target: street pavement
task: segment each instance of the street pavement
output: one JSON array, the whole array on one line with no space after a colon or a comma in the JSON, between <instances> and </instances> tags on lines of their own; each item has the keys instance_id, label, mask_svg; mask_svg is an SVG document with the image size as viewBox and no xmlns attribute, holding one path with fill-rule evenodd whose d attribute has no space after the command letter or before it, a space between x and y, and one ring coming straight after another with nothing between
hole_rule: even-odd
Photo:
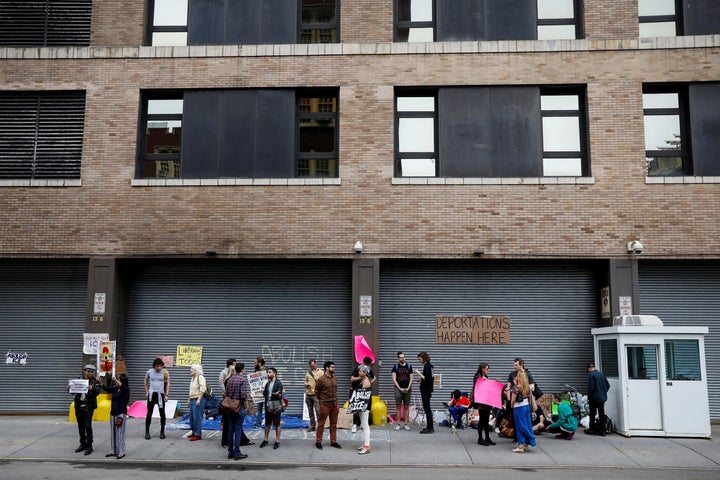
<instances>
[{"instance_id":1,"label":"street pavement","mask_svg":"<svg viewBox=\"0 0 720 480\"><path fill-rule=\"evenodd\" d=\"M220 432L205 430L201 441L189 442L187 430L166 429L167 439L159 440L158 419L153 420L150 440L144 440L144 419L129 417L127 428L127 453L124 459L105 458L109 450L109 422L94 422L94 453L87 456L73 451L78 445L77 425L63 416L0 416L0 462L29 461L64 462L145 464L149 463L209 465L232 464L276 467L309 466L336 466L415 467L444 465L462 467L511 468L684 469L707 472L710 478L719 478L720 454L720 425L712 425L712 439L628 437L613 434L602 437L585 435L579 430L572 441L557 439L551 433L537 436L537 447L524 454L512 453L512 441L492 434L497 446L477 446L477 430L458 430L455 435L446 427L437 427L433 435L419 435L420 428L414 424L411 431L395 431L391 425L371 427L371 454L358 455L356 449L362 442L362 431L338 430L338 440L343 449L331 448L326 428L323 451L315 448L315 435L303 429L287 429L282 431L280 448L273 450L274 432L270 433L270 446L259 449L264 433L258 429L246 432L256 445L241 448L249 458L235 461L227 459L227 451L220 446Z\"/></svg>"}]
</instances>

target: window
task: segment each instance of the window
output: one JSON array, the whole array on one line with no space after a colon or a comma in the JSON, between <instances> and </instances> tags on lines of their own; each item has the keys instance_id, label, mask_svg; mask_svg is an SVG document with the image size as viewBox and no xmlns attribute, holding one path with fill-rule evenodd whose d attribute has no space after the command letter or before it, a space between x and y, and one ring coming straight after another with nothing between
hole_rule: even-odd
<instances>
[{"instance_id":1,"label":"window","mask_svg":"<svg viewBox=\"0 0 720 480\"><path fill-rule=\"evenodd\" d=\"M49 47L64 46L88 46L90 42L92 7L92 0L76 0L72 1L52 0L18 1L0 1L0 46L45 46Z\"/></svg>"},{"instance_id":2,"label":"window","mask_svg":"<svg viewBox=\"0 0 720 480\"><path fill-rule=\"evenodd\" d=\"M674 381L698 381L702 380L699 348L699 344L698 340L681 340L677 339L673 340L668 340L665 341L666 379Z\"/></svg>"},{"instance_id":3,"label":"window","mask_svg":"<svg viewBox=\"0 0 720 480\"><path fill-rule=\"evenodd\" d=\"M337 89L240 89L236 90L196 90L181 92L146 92L143 97L143 126L139 143L142 152L139 156L138 178L214 179L223 178L263 178L338 177L337 141L338 101Z\"/></svg>"},{"instance_id":4,"label":"window","mask_svg":"<svg viewBox=\"0 0 720 480\"><path fill-rule=\"evenodd\" d=\"M176 94L171 93L161 95L149 96L146 102L144 142L145 148L143 153L142 172L142 178L181 178L181 172L180 156L181 150L183 98L181 93Z\"/></svg>"},{"instance_id":5,"label":"window","mask_svg":"<svg viewBox=\"0 0 720 480\"><path fill-rule=\"evenodd\" d=\"M300 28L299 43L311 44L312 43L334 43L338 42L337 0L300 0L301 23Z\"/></svg>"},{"instance_id":6,"label":"window","mask_svg":"<svg viewBox=\"0 0 720 480\"><path fill-rule=\"evenodd\" d=\"M541 105L543 140L543 176L585 176L589 175L586 148L586 131L583 120L585 116L583 109L584 102L580 94L575 91L552 90L546 89L541 95Z\"/></svg>"},{"instance_id":7,"label":"window","mask_svg":"<svg viewBox=\"0 0 720 480\"><path fill-rule=\"evenodd\" d=\"M0 92L0 178L9 179L79 179L81 172L85 102L85 92Z\"/></svg>"},{"instance_id":8,"label":"window","mask_svg":"<svg viewBox=\"0 0 720 480\"><path fill-rule=\"evenodd\" d=\"M682 84L647 84L643 86L643 106L647 176L720 176L720 160L716 154L720 149L720 83L716 82Z\"/></svg>"},{"instance_id":9,"label":"window","mask_svg":"<svg viewBox=\"0 0 720 480\"><path fill-rule=\"evenodd\" d=\"M299 145L297 155L297 177L337 177L337 97L331 92L324 93L310 90L298 92L297 104L298 132Z\"/></svg>"},{"instance_id":10,"label":"window","mask_svg":"<svg viewBox=\"0 0 720 480\"><path fill-rule=\"evenodd\" d=\"M570 39L581 38L582 32L580 17L581 0L504 0L500 2L493 0L456 0L448 1L426 0L395 0L395 41L405 42L499 40Z\"/></svg>"},{"instance_id":11,"label":"window","mask_svg":"<svg viewBox=\"0 0 720 480\"><path fill-rule=\"evenodd\" d=\"M188 0L150 0L149 7L150 17L148 23L150 27L149 36L149 44L153 46L183 46L188 44Z\"/></svg>"},{"instance_id":12,"label":"window","mask_svg":"<svg viewBox=\"0 0 720 480\"><path fill-rule=\"evenodd\" d=\"M636 380L658 380L658 373L657 350L657 346L627 346L627 358L628 378Z\"/></svg>"},{"instance_id":13,"label":"window","mask_svg":"<svg viewBox=\"0 0 720 480\"><path fill-rule=\"evenodd\" d=\"M578 13L580 10L580 0L537 0L537 40L571 39L582 38L582 27Z\"/></svg>"},{"instance_id":14,"label":"window","mask_svg":"<svg viewBox=\"0 0 720 480\"><path fill-rule=\"evenodd\" d=\"M600 360L599 369L604 373L606 377L617 378L619 377L618 352L617 340L613 339L606 340L599 340L598 344L599 346L599 356Z\"/></svg>"},{"instance_id":15,"label":"window","mask_svg":"<svg viewBox=\"0 0 720 480\"><path fill-rule=\"evenodd\" d=\"M706 35L720 33L720 3L716 0L638 0L639 32L639 37L658 37L682 35Z\"/></svg>"},{"instance_id":16,"label":"window","mask_svg":"<svg viewBox=\"0 0 720 480\"><path fill-rule=\"evenodd\" d=\"M589 176L589 155L587 149L584 87L511 87L453 87L434 89L400 89L396 90L395 119L396 142L395 173L397 177L500 177Z\"/></svg>"},{"instance_id":17,"label":"window","mask_svg":"<svg viewBox=\"0 0 720 480\"><path fill-rule=\"evenodd\" d=\"M148 0L148 44L156 46L165 45L235 45L258 44L327 43L339 42L338 0L160 0Z\"/></svg>"}]
</instances>

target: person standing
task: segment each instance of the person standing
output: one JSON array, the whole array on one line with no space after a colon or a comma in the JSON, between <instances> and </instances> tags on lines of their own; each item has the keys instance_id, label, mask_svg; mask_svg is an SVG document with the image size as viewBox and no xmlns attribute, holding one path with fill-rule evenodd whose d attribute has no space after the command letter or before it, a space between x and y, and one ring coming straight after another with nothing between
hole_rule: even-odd
<instances>
[{"instance_id":1,"label":"person standing","mask_svg":"<svg viewBox=\"0 0 720 480\"><path fill-rule=\"evenodd\" d=\"M263 412L263 408L265 401L261 393L253 397L255 404L256 411L255 418L255 428L259 428L262 426ZM264 357L260 356L255 358L254 365L254 372L261 372L265 370L265 362Z\"/></svg>"},{"instance_id":2,"label":"person standing","mask_svg":"<svg viewBox=\"0 0 720 480\"><path fill-rule=\"evenodd\" d=\"M484 446L494 446L496 443L490 439L490 430L489 421L491 406L483 403L475 402L473 398L473 407L477 410L479 415L478 429L478 437L477 444ZM474 376L472 385L473 389L473 396L475 387L480 378L488 379L489 369L489 365L483 362L479 364L478 368Z\"/></svg>"},{"instance_id":3,"label":"person standing","mask_svg":"<svg viewBox=\"0 0 720 480\"><path fill-rule=\"evenodd\" d=\"M368 367L370 371L368 377L370 380L371 384L375 382L376 379L372 370L372 359L368 356L363 357L363 363L354 368L351 374L350 380L351 384L351 390L357 390L362 382L359 372L360 367L364 365ZM351 430L352 434L357 432L357 427L361 425L361 421L360 416L358 412L353 412L353 422Z\"/></svg>"},{"instance_id":4,"label":"person standing","mask_svg":"<svg viewBox=\"0 0 720 480\"><path fill-rule=\"evenodd\" d=\"M411 397L411 391L413 379L413 370L411 365L406 362L405 354L402 352L397 352L398 363L394 365L391 373L394 386L394 390L396 405L397 422L394 429L399 431L402 427L403 417L405 422L404 429L410 431L409 420L409 413Z\"/></svg>"},{"instance_id":5,"label":"person standing","mask_svg":"<svg viewBox=\"0 0 720 480\"><path fill-rule=\"evenodd\" d=\"M165 439L165 432L166 418L165 407L169 397L169 375L167 371L164 367L164 361L157 357L153 362L153 367L147 371L144 380L145 394L147 401L147 412L145 422L145 440L151 439L150 430L151 421L155 405L158 406L160 417L160 439Z\"/></svg>"},{"instance_id":6,"label":"person standing","mask_svg":"<svg viewBox=\"0 0 720 480\"><path fill-rule=\"evenodd\" d=\"M187 438L191 441L195 441L202 440L202 425L206 400L204 395L207 390L207 383L203 373L203 367L199 364L193 364L190 369L191 379L189 387L189 399L188 403L189 411L189 418L191 429L191 435Z\"/></svg>"},{"instance_id":7,"label":"person standing","mask_svg":"<svg viewBox=\"0 0 720 480\"><path fill-rule=\"evenodd\" d=\"M420 434L430 434L434 433L433 417L430 402L433 390L434 379L433 374L433 366L430 362L430 357L428 353L424 351L419 353L417 357L423 367L422 370L415 369L414 373L420 377L420 390L423 408L426 418L426 428L420 431Z\"/></svg>"},{"instance_id":8,"label":"person standing","mask_svg":"<svg viewBox=\"0 0 720 480\"><path fill-rule=\"evenodd\" d=\"M534 392L535 384L532 374L524 368L524 361L521 357L516 357L513 362L514 369L508 376L507 389L508 387L508 401L511 401L511 392L516 383L515 382L516 377L519 372L523 372L527 375L530 389ZM516 440L517 435L516 434L517 430L514 426L514 410L511 406L507 411L509 425L508 426L514 430L514 435L513 439Z\"/></svg>"},{"instance_id":9,"label":"person standing","mask_svg":"<svg viewBox=\"0 0 720 480\"><path fill-rule=\"evenodd\" d=\"M250 391L248 381L244 374L245 364L241 362L234 365L235 374L228 379L226 386L226 395L233 399L240 401L240 409L238 413L230 412L226 413L228 425L228 459L233 459L238 460L247 458L248 454L243 454L240 449L242 441L243 431L243 425L246 414L245 405L245 401L250 395Z\"/></svg>"},{"instance_id":10,"label":"person standing","mask_svg":"<svg viewBox=\"0 0 720 480\"><path fill-rule=\"evenodd\" d=\"M74 450L77 453L84 451L84 455L90 455L93 451L93 441L92 418L97 407L97 397L100 392L100 384L95 377L96 367L91 364L86 364L83 370L83 378L88 380L87 393L74 393L74 409L78 427L80 446ZM70 387L68 384L68 392Z\"/></svg>"},{"instance_id":11,"label":"person standing","mask_svg":"<svg viewBox=\"0 0 720 480\"><path fill-rule=\"evenodd\" d=\"M610 388L610 384L604 374L600 371L596 369L593 363L589 363L586 368L588 373L588 388L587 393L589 404L589 428L585 430L586 434L605 436L606 434L605 428L606 420L604 405L607 400L607 393Z\"/></svg>"},{"instance_id":12,"label":"person standing","mask_svg":"<svg viewBox=\"0 0 720 480\"><path fill-rule=\"evenodd\" d=\"M110 417L110 446L111 452L104 456L109 457L115 456L118 459L124 458L126 451L126 444L125 440L126 436L127 411L130 395L127 375L122 374L110 380L110 385L102 388L112 394Z\"/></svg>"},{"instance_id":13,"label":"person standing","mask_svg":"<svg viewBox=\"0 0 720 480\"><path fill-rule=\"evenodd\" d=\"M322 450L322 441L325 423L328 417L330 418L330 441L332 447L339 449L343 447L337 442L337 426L339 410L339 406L337 394L337 378L334 374L335 370L335 363L327 360L324 364L324 374L316 381L315 392L320 405L320 414L318 420L316 431L316 448Z\"/></svg>"},{"instance_id":14,"label":"person standing","mask_svg":"<svg viewBox=\"0 0 720 480\"><path fill-rule=\"evenodd\" d=\"M309 418L309 426L308 431L311 432L315 431L317 422L316 419L319 418L319 403L315 394L315 387L317 379L324 373L317 366L316 359L313 358L308 361L309 368L308 372L306 372L304 381L305 389L305 402L308 410Z\"/></svg>"},{"instance_id":15,"label":"person standing","mask_svg":"<svg viewBox=\"0 0 720 480\"><path fill-rule=\"evenodd\" d=\"M236 358L229 358L226 362L226 368L222 369L218 378L218 382L222 397L226 397L226 383L231 375L234 374L234 370L236 362ZM221 445L224 449L228 447L228 428L229 424L226 413L223 413L223 418L221 424Z\"/></svg>"},{"instance_id":16,"label":"person standing","mask_svg":"<svg viewBox=\"0 0 720 480\"><path fill-rule=\"evenodd\" d=\"M370 430L369 423L371 388L372 383L369 376L371 371L370 367L366 365L361 365L359 368L360 383L357 390L362 392L362 398L368 397L368 401L363 406L364 409L359 412L361 427L363 430L363 444L358 449L358 454L362 455L370 453Z\"/></svg>"},{"instance_id":17,"label":"person standing","mask_svg":"<svg viewBox=\"0 0 720 480\"><path fill-rule=\"evenodd\" d=\"M269 403L273 401L283 401L283 384L277 377L277 369L270 366L267 370L268 380L263 391L263 396L265 400L265 420L264 439L260 446L261 449L268 445L269 435L271 428L275 426L275 441L272 449L276 449L280 447L281 422L281 411L276 411L272 412L267 408Z\"/></svg>"},{"instance_id":18,"label":"person standing","mask_svg":"<svg viewBox=\"0 0 720 480\"><path fill-rule=\"evenodd\" d=\"M524 453L528 451L529 445L536 447L535 437L532 426L530 396L533 394L530 388L527 374L521 370L515 377L514 385L511 391L511 406L513 410L513 416L518 446L511 451L518 453Z\"/></svg>"}]
</instances>

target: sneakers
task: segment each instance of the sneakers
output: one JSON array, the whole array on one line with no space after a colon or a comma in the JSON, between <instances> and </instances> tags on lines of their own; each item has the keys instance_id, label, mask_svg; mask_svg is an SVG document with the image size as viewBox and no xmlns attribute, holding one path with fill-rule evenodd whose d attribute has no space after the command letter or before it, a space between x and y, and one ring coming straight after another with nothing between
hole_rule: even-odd
<instances>
[{"instance_id":1,"label":"sneakers","mask_svg":"<svg viewBox=\"0 0 720 480\"><path fill-rule=\"evenodd\" d=\"M406 424L404 427L404 428L406 431L410 431L411 430L410 426Z\"/></svg>"},{"instance_id":2,"label":"sneakers","mask_svg":"<svg viewBox=\"0 0 720 480\"><path fill-rule=\"evenodd\" d=\"M396 427L395 425L394 430L398 431L401 430L401 426L398 424L396 424Z\"/></svg>"},{"instance_id":3,"label":"sneakers","mask_svg":"<svg viewBox=\"0 0 720 480\"><path fill-rule=\"evenodd\" d=\"M368 446L363 446L358 452L359 455L362 455L370 453L370 447Z\"/></svg>"},{"instance_id":4,"label":"sneakers","mask_svg":"<svg viewBox=\"0 0 720 480\"><path fill-rule=\"evenodd\" d=\"M274 442L273 447L273 449L278 449L280 445L279 442Z\"/></svg>"},{"instance_id":5,"label":"sneakers","mask_svg":"<svg viewBox=\"0 0 720 480\"><path fill-rule=\"evenodd\" d=\"M260 445L259 448L263 448L268 445L268 441L264 440L263 440Z\"/></svg>"},{"instance_id":6,"label":"sneakers","mask_svg":"<svg viewBox=\"0 0 720 480\"><path fill-rule=\"evenodd\" d=\"M353 423L351 430L352 433L356 433L357 431L357 426L354 424Z\"/></svg>"},{"instance_id":7,"label":"sneakers","mask_svg":"<svg viewBox=\"0 0 720 480\"><path fill-rule=\"evenodd\" d=\"M564 438L567 440L572 440L574 436L574 433L570 433Z\"/></svg>"},{"instance_id":8,"label":"sneakers","mask_svg":"<svg viewBox=\"0 0 720 480\"><path fill-rule=\"evenodd\" d=\"M323 448L322 443L316 443L315 445L317 449L322 450Z\"/></svg>"},{"instance_id":9,"label":"sneakers","mask_svg":"<svg viewBox=\"0 0 720 480\"><path fill-rule=\"evenodd\" d=\"M188 437L189 441L197 441L202 440L202 436L200 435L192 435Z\"/></svg>"}]
</instances>

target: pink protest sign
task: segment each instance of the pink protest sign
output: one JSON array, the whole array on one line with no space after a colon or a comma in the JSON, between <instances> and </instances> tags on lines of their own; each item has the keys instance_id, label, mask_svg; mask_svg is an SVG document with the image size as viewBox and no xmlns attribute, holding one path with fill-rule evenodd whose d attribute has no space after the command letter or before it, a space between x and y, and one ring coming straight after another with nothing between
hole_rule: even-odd
<instances>
[{"instance_id":1,"label":"pink protest sign","mask_svg":"<svg viewBox=\"0 0 720 480\"><path fill-rule=\"evenodd\" d=\"M488 405L499 408L502 408L502 399L501 397L504 384L500 382L480 377L477 381L474 388L474 402Z\"/></svg>"},{"instance_id":2,"label":"pink protest sign","mask_svg":"<svg viewBox=\"0 0 720 480\"><path fill-rule=\"evenodd\" d=\"M363 363L363 358L366 356L370 357L373 364L375 360L374 354L372 350L365 339L363 335L358 335L354 337L355 341L355 359L359 364Z\"/></svg>"}]
</instances>

